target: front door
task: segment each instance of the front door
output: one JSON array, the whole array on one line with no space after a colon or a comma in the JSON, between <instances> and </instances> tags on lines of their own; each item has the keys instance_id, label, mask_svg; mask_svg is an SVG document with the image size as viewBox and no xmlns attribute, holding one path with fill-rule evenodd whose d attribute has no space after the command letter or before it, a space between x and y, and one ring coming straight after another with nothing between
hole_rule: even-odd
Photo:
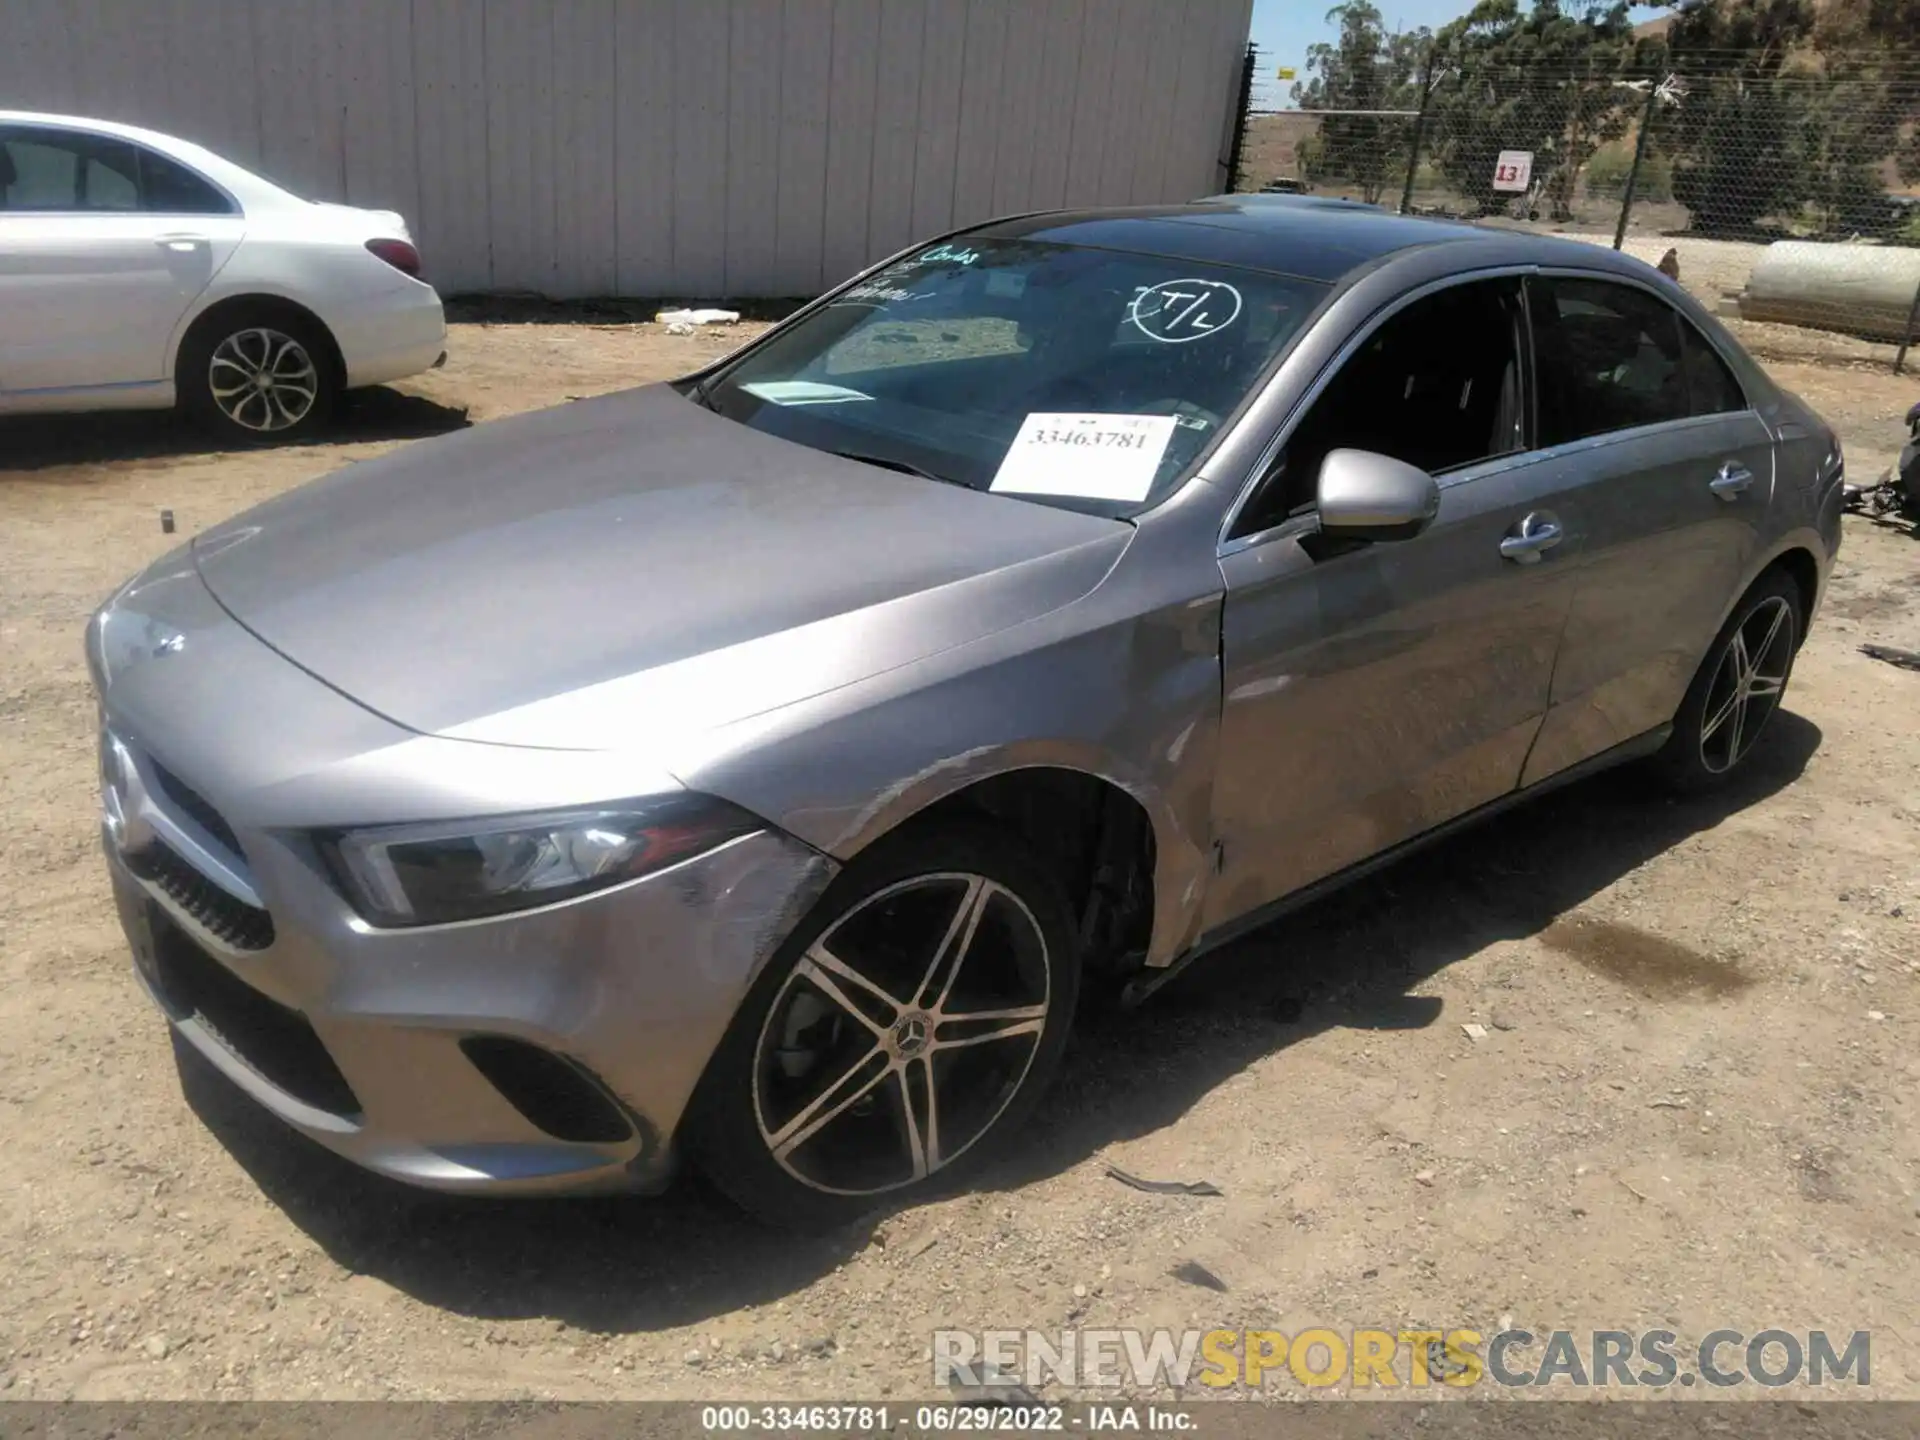
<instances>
[{"instance_id":1,"label":"front door","mask_svg":"<svg viewBox=\"0 0 1920 1440\"><path fill-rule=\"evenodd\" d=\"M1208 927L1221 925L1512 791L1546 709L1557 646L1569 608L1577 544L1563 536L1551 475L1528 450L1524 319L1517 276L1460 283L1413 301L1389 316L1350 354L1286 439L1279 459L1238 519L1221 561L1225 580L1223 725L1213 807L1220 872L1206 905ZM1340 446L1384 452L1435 473L1441 487L1440 511L1425 533L1404 541L1338 546L1315 529L1313 488L1321 458Z\"/></svg>"},{"instance_id":2,"label":"front door","mask_svg":"<svg viewBox=\"0 0 1920 1440\"><path fill-rule=\"evenodd\" d=\"M1581 572L1555 674L1551 707L1523 779L1527 784L1669 723L1757 552L1774 479L1772 434L1747 403L1736 377L1696 327L1656 293L1621 281L1585 276L1535 276L1529 282L1538 385L1538 442L1560 488L1567 526L1582 542Z\"/></svg>"}]
</instances>

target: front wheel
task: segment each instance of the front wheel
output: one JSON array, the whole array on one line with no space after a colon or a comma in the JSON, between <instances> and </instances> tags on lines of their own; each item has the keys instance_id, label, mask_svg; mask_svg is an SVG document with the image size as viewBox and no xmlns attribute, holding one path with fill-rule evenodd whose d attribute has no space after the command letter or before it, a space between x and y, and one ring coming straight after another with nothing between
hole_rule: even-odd
<instances>
[{"instance_id":1,"label":"front wheel","mask_svg":"<svg viewBox=\"0 0 1920 1440\"><path fill-rule=\"evenodd\" d=\"M1682 791L1701 792L1726 783L1748 759L1781 704L1805 624L1799 588L1789 576L1777 571L1764 576L1744 597L1715 640L1676 714L1673 732L1655 760L1667 781Z\"/></svg>"},{"instance_id":2,"label":"front wheel","mask_svg":"<svg viewBox=\"0 0 1920 1440\"><path fill-rule=\"evenodd\" d=\"M313 323L295 315L242 308L197 326L180 348L178 386L181 407L206 429L227 442L246 444L278 443L306 439L325 425L338 391L325 341Z\"/></svg>"},{"instance_id":3,"label":"front wheel","mask_svg":"<svg viewBox=\"0 0 1920 1440\"><path fill-rule=\"evenodd\" d=\"M1050 870L1013 837L985 825L940 826L887 843L851 864L760 977L711 1061L688 1118L688 1147L705 1175L727 1196L765 1221L802 1228L821 1228L848 1221L884 1203L951 1182L1021 1121L1058 1070L1077 998L1078 968L1067 902Z\"/></svg>"}]
</instances>

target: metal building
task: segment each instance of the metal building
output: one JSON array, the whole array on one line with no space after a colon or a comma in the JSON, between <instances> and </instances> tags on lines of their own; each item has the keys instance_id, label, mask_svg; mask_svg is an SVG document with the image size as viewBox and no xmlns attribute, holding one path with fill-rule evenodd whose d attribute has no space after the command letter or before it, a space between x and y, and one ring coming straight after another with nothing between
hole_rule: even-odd
<instances>
[{"instance_id":1,"label":"metal building","mask_svg":"<svg viewBox=\"0 0 1920 1440\"><path fill-rule=\"evenodd\" d=\"M308 197L399 210L408 217L441 289L704 298L809 295L919 236L1001 214L1061 206L1183 199L1221 189L1252 0L7 0L0 53L0 106L81 114L150 126L200 142Z\"/></svg>"}]
</instances>

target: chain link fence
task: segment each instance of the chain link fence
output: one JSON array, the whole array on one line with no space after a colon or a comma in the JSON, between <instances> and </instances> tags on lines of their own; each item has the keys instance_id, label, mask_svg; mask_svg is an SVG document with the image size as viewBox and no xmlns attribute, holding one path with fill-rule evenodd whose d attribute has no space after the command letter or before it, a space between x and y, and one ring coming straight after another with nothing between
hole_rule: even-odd
<instances>
[{"instance_id":1,"label":"chain link fence","mask_svg":"<svg viewBox=\"0 0 1920 1440\"><path fill-rule=\"evenodd\" d=\"M1662 267L1729 321L1758 354L1778 359L1872 359L1900 366L1920 318L1920 194L1908 186L1920 178L1920 55L1883 51L1823 52L1815 62L1786 66L1778 55L1731 50L1658 57L1654 64L1457 63L1431 45L1367 88L1368 105L1254 111L1240 154L1240 189L1298 191L1349 198L1400 211L1521 227L1615 246Z\"/></svg>"}]
</instances>

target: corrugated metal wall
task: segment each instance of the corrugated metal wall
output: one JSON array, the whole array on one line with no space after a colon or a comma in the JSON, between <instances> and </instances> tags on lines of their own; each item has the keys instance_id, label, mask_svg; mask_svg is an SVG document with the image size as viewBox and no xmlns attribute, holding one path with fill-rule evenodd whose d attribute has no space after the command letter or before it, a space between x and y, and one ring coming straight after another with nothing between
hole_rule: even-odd
<instances>
[{"instance_id":1,"label":"corrugated metal wall","mask_svg":"<svg viewBox=\"0 0 1920 1440\"><path fill-rule=\"evenodd\" d=\"M310 197L399 210L410 219L440 288L708 298L811 294L919 236L1000 214L1058 206L1183 199L1218 189L1252 0L4 0L0 34L0 106L118 119L190 137Z\"/></svg>"}]
</instances>

